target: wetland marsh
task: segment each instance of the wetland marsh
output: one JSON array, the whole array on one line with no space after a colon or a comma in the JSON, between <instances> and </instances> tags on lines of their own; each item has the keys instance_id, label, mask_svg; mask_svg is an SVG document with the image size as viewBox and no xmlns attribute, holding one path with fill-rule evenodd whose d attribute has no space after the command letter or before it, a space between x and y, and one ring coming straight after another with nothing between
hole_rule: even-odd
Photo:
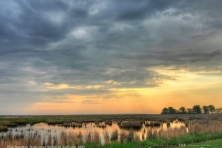
<instances>
[{"instance_id":1,"label":"wetland marsh","mask_svg":"<svg viewBox=\"0 0 222 148\"><path fill-rule=\"evenodd\" d=\"M179 141L171 140L183 136L187 137L185 141L187 143L191 143L196 141L188 140L189 135L191 137L196 134L200 134L204 135L207 134L208 139L216 139L222 137L222 117L219 113L215 115L94 115L64 116L40 116L0 117L0 124L3 130L0 133L0 143L1 147L5 147L8 145L30 145L34 146L39 145L45 146L62 145L74 145L87 144L105 146L114 143L140 142L144 142L156 139L161 140L160 144L172 144L177 145ZM201 142L201 139L197 140Z\"/></svg>"}]
</instances>

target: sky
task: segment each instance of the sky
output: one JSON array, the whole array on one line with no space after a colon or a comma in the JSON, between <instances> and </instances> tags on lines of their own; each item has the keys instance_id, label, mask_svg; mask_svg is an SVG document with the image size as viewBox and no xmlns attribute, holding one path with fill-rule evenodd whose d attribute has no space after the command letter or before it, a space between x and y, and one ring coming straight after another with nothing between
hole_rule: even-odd
<instances>
[{"instance_id":1,"label":"sky","mask_svg":"<svg viewBox=\"0 0 222 148\"><path fill-rule=\"evenodd\" d=\"M222 16L222 0L118 0L40 0L36 1L24 0L1 0L0 7L0 115L82 114L159 114L164 107L172 106L177 109L182 106L191 108L195 105L213 105L218 108L222 102Z\"/></svg>"}]
</instances>

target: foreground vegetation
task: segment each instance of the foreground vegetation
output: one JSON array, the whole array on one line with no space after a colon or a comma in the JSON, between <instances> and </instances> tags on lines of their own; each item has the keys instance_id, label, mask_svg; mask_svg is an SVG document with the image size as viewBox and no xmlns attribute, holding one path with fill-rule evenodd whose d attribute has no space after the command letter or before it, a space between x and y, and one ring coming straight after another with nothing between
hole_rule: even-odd
<instances>
[{"instance_id":1,"label":"foreground vegetation","mask_svg":"<svg viewBox=\"0 0 222 148\"><path fill-rule=\"evenodd\" d=\"M142 147L159 146L163 147L170 146L179 146L179 144L195 144L199 142L207 141L215 139L222 139L222 114L206 115L202 114L198 115L191 114L179 115L174 115L95 115L63 116L23 116L17 117L13 116L7 117L2 116L0 119L0 128L2 131L6 131L8 127L14 127L28 123L31 124L42 122L50 124L57 124L66 125L67 123L74 122L79 123L78 126L82 126L82 123L93 122L104 122L108 125L112 124L112 122L117 122L121 128L128 128L130 132L119 132L115 129L110 136L106 130L103 134L104 140L104 144L102 144L100 137L101 136L98 131L89 132L87 136L83 139L83 135L81 132L77 133L64 133L63 131L59 137L52 135L46 135L49 137L41 137L42 135L37 132L31 134L31 131L27 136L23 133L13 136L11 132L7 132L7 134L0 136L0 147L7 147L7 145L23 146L58 145L84 145L87 147ZM165 130L158 130L154 128L151 128L143 133L142 138L145 140L141 142L137 134L135 134L133 129L140 129L143 123L144 125L153 127L162 125L162 122L168 123L175 120L186 123L186 127L177 128ZM153 121L148 123L147 124L146 120Z\"/></svg>"},{"instance_id":2,"label":"foreground vegetation","mask_svg":"<svg viewBox=\"0 0 222 148\"><path fill-rule=\"evenodd\" d=\"M9 127L14 127L29 124L33 125L34 124L44 122L42 123L53 124L62 124L64 125L68 123L75 122L80 124L85 123L95 122L96 123L101 122L105 122L106 124L110 124L114 121L119 122L128 120L129 121L138 121L141 123L148 120L153 121L158 124L162 122L169 123L176 119L183 122L188 125L190 123L196 120L203 121L215 121L222 120L222 114L213 114L209 115L201 114L161 114L163 115L155 114L138 114L134 114L132 115L66 115L36 116L0 116L0 130L4 131Z\"/></svg>"},{"instance_id":3,"label":"foreground vegetation","mask_svg":"<svg viewBox=\"0 0 222 148\"><path fill-rule=\"evenodd\" d=\"M114 142L110 144L106 145L104 145L101 147L108 148L123 148L121 147L128 148L139 148L158 147L180 147L199 148L203 146L206 147L222 147L222 139L217 139L222 136L216 136L211 138L217 138L215 139L217 140L210 140L205 138L210 137L208 134L200 134L198 135L193 135L193 137L188 136L186 137L180 137L172 139L173 140L166 141L159 139L155 139L157 138L146 140L142 142L136 141L138 142L128 142L122 143ZM92 148L96 146L94 145L87 144L87 148ZM198 136L201 136L201 138L198 138ZM205 142L200 142L200 141L204 141ZM172 142L173 141L175 142Z\"/></svg>"},{"instance_id":4,"label":"foreground vegetation","mask_svg":"<svg viewBox=\"0 0 222 148\"><path fill-rule=\"evenodd\" d=\"M61 146L71 146L75 145L78 146L83 145L88 148L102 147L111 148L118 148L122 147L127 148L151 147L175 147L180 146L189 145L193 147L195 145L202 145L206 144L211 145L221 144L222 134L220 133L198 133L200 134L195 133L183 135L181 136L164 139L156 137L151 137L142 142L137 139L133 138L130 134L128 136L127 134L125 138L119 140L115 140L111 142L107 141L104 145L101 144L98 133L95 132L89 135L84 143L82 139L81 133L80 133L76 135L67 135L63 133L62 132L60 140L52 142L51 138L50 137L48 141L44 141L44 143L41 143L41 136L36 134L27 138L21 137L14 137L14 139L10 133L6 137L2 138L1 139L0 147L4 148L8 145L21 146ZM210 141L209 140L213 140L214 139L221 139L219 140ZM209 141L209 142L205 142L203 143L203 141L208 141ZM133 139L128 139L131 137Z\"/></svg>"},{"instance_id":5,"label":"foreground vegetation","mask_svg":"<svg viewBox=\"0 0 222 148\"><path fill-rule=\"evenodd\" d=\"M209 148L213 148L211 147L216 148L221 148L222 146L222 139L218 139L214 140L209 140L204 142L200 142L193 144L185 145L187 148L202 148L200 147ZM182 145L179 147L181 148L181 146L184 146Z\"/></svg>"}]
</instances>

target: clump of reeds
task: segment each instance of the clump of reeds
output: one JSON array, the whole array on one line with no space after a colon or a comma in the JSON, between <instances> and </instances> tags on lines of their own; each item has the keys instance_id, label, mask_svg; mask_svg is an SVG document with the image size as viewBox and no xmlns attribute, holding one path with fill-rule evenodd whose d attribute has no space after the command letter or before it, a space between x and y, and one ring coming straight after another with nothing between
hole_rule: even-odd
<instances>
[{"instance_id":1,"label":"clump of reeds","mask_svg":"<svg viewBox=\"0 0 222 148\"><path fill-rule=\"evenodd\" d=\"M158 138L162 139L167 140L171 138L176 137L187 134L186 129L186 127L183 127L179 128L169 129L165 131L162 129L158 132Z\"/></svg>"},{"instance_id":2,"label":"clump of reeds","mask_svg":"<svg viewBox=\"0 0 222 148\"><path fill-rule=\"evenodd\" d=\"M156 127L161 126L161 122L157 121L149 121L151 122L147 122L146 121L145 126L149 126Z\"/></svg>"},{"instance_id":3,"label":"clump of reeds","mask_svg":"<svg viewBox=\"0 0 222 148\"><path fill-rule=\"evenodd\" d=\"M0 125L0 132L4 132L8 130L9 129L5 126Z\"/></svg>"},{"instance_id":4,"label":"clump of reeds","mask_svg":"<svg viewBox=\"0 0 222 148\"><path fill-rule=\"evenodd\" d=\"M52 139L50 134L48 137L47 146L51 146L52 144Z\"/></svg>"},{"instance_id":5,"label":"clump of reeds","mask_svg":"<svg viewBox=\"0 0 222 148\"><path fill-rule=\"evenodd\" d=\"M66 146L68 141L67 140L67 136L65 132L61 132L59 144L62 145Z\"/></svg>"},{"instance_id":6,"label":"clump of reeds","mask_svg":"<svg viewBox=\"0 0 222 148\"><path fill-rule=\"evenodd\" d=\"M106 122L105 120L105 124L111 126L112 125L112 121L111 120L107 120Z\"/></svg>"},{"instance_id":7,"label":"clump of reeds","mask_svg":"<svg viewBox=\"0 0 222 148\"><path fill-rule=\"evenodd\" d=\"M109 135L107 131L105 131L103 132L104 138L104 143L107 144L109 143Z\"/></svg>"},{"instance_id":8,"label":"clump of reeds","mask_svg":"<svg viewBox=\"0 0 222 148\"><path fill-rule=\"evenodd\" d=\"M142 140L146 139L145 138L145 132L142 132Z\"/></svg>"},{"instance_id":9,"label":"clump of reeds","mask_svg":"<svg viewBox=\"0 0 222 148\"><path fill-rule=\"evenodd\" d=\"M134 141L140 141L140 139L139 135L135 134L134 135Z\"/></svg>"},{"instance_id":10,"label":"clump of reeds","mask_svg":"<svg viewBox=\"0 0 222 148\"><path fill-rule=\"evenodd\" d=\"M118 139L118 131L116 130L114 130L111 135L111 141L117 141Z\"/></svg>"},{"instance_id":11,"label":"clump of reeds","mask_svg":"<svg viewBox=\"0 0 222 148\"><path fill-rule=\"evenodd\" d=\"M26 138L23 134L21 135L17 135L13 136L11 133L11 132L7 134L5 138L5 142L7 145L22 146L26 145L27 146L40 146L41 144L41 139L40 135L36 134L37 133L31 134L29 134Z\"/></svg>"},{"instance_id":12,"label":"clump of reeds","mask_svg":"<svg viewBox=\"0 0 222 148\"><path fill-rule=\"evenodd\" d=\"M134 141L134 134L133 130L130 130L127 136L127 140L130 141Z\"/></svg>"},{"instance_id":13,"label":"clump of reeds","mask_svg":"<svg viewBox=\"0 0 222 148\"><path fill-rule=\"evenodd\" d=\"M96 131L94 131L93 139L93 143L97 144L101 144L99 133Z\"/></svg>"},{"instance_id":14,"label":"clump of reeds","mask_svg":"<svg viewBox=\"0 0 222 148\"><path fill-rule=\"evenodd\" d=\"M189 120L185 120L184 123L186 127L189 127L190 123Z\"/></svg>"},{"instance_id":15,"label":"clump of reeds","mask_svg":"<svg viewBox=\"0 0 222 148\"><path fill-rule=\"evenodd\" d=\"M54 146L58 145L58 138L55 136L53 136L53 146Z\"/></svg>"},{"instance_id":16,"label":"clump of reeds","mask_svg":"<svg viewBox=\"0 0 222 148\"><path fill-rule=\"evenodd\" d=\"M93 141L91 133L89 132L87 136L86 137L86 143L90 143L90 145Z\"/></svg>"},{"instance_id":17,"label":"clump of reeds","mask_svg":"<svg viewBox=\"0 0 222 148\"><path fill-rule=\"evenodd\" d=\"M158 134L157 130L154 130L152 136L152 138L158 138Z\"/></svg>"},{"instance_id":18,"label":"clump of reeds","mask_svg":"<svg viewBox=\"0 0 222 148\"><path fill-rule=\"evenodd\" d=\"M141 129L142 127L142 123L139 121L127 121L123 122L120 126L121 128L132 129Z\"/></svg>"},{"instance_id":19,"label":"clump of reeds","mask_svg":"<svg viewBox=\"0 0 222 148\"><path fill-rule=\"evenodd\" d=\"M167 126L169 129L170 125L170 121L167 121Z\"/></svg>"},{"instance_id":20,"label":"clump of reeds","mask_svg":"<svg viewBox=\"0 0 222 148\"><path fill-rule=\"evenodd\" d=\"M77 134L77 138L78 140L77 145L79 145L83 144L83 135L81 131Z\"/></svg>"},{"instance_id":21,"label":"clump of reeds","mask_svg":"<svg viewBox=\"0 0 222 148\"><path fill-rule=\"evenodd\" d=\"M162 129L160 130L159 131L159 136L161 139L168 140L169 138L169 133L165 131Z\"/></svg>"},{"instance_id":22,"label":"clump of reeds","mask_svg":"<svg viewBox=\"0 0 222 148\"><path fill-rule=\"evenodd\" d=\"M120 119L118 122L117 120L117 123L120 127L122 123L122 122Z\"/></svg>"},{"instance_id":23,"label":"clump of reeds","mask_svg":"<svg viewBox=\"0 0 222 148\"><path fill-rule=\"evenodd\" d=\"M18 125L26 125L28 123L24 120L20 119L13 122L14 123Z\"/></svg>"},{"instance_id":24,"label":"clump of reeds","mask_svg":"<svg viewBox=\"0 0 222 148\"><path fill-rule=\"evenodd\" d=\"M153 130L149 129L148 128L147 133L146 139L149 139L153 137L152 135L152 131Z\"/></svg>"},{"instance_id":25,"label":"clump of reeds","mask_svg":"<svg viewBox=\"0 0 222 148\"><path fill-rule=\"evenodd\" d=\"M11 133L10 131L7 135L7 139L10 141L14 140L13 139L12 131Z\"/></svg>"},{"instance_id":26,"label":"clump of reeds","mask_svg":"<svg viewBox=\"0 0 222 148\"><path fill-rule=\"evenodd\" d=\"M192 123L189 127L189 133L216 133L214 132L218 133L222 133L222 121L207 121L209 122L205 122L205 124L201 124L197 122L198 123Z\"/></svg>"},{"instance_id":27,"label":"clump of reeds","mask_svg":"<svg viewBox=\"0 0 222 148\"><path fill-rule=\"evenodd\" d=\"M81 123L83 122L72 122L74 123L70 123L70 126L74 128L77 128L75 127L80 128L81 128L83 124Z\"/></svg>"},{"instance_id":28,"label":"clump of reeds","mask_svg":"<svg viewBox=\"0 0 222 148\"><path fill-rule=\"evenodd\" d=\"M126 133L122 131L120 134L120 142L122 143L127 140L127 134Z\"/></svg>"}]
</instances>

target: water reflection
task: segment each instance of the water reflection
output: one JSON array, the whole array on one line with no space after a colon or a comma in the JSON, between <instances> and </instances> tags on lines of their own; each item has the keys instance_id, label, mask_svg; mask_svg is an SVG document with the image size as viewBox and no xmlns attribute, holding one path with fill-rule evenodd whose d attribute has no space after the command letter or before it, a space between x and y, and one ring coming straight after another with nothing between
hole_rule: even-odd
<instances>
[{"instance_id":1,"label":"water reflection","mask_svg":"<svg viewBox=\"0 0 222 148\"><path fill-rule=\"evenodd\" d=\"M98 133L102 144L104 144L106 137L105 135L107 134L110 140L113 132L116 131L118 132L118 140L120 140L120 137L124 135L128 135L132 130L134 134L134 136L139 138L140 141L144 140L148 137L147 133L152 132L158 132L161 130L167 131L168 130L172 130L176 128L186 127L184 126L186 125L182 122L177 121L179 120L174 120L173 122L163 123L155 121L147 121L143 122L139 121L125 121L117 122L113 121L110 123L105 122L87 123L76 123L74 122L70 123L52 124L40 123L33 125L29 125L13 128L9 128L8 132L0 133L0 136L5 136L10 133L12 133L12 136L23 136L27 137L31 135L37 134L41 136L41 143L48 141L48 138L51 138L52 141L55 141L55 139L59 140L61 137L62 133L66 133L66 135L82 135L83 142L86 142L88 134ZM188 128L187 131L188 133Z\"/></svg>"}]
</instances>

